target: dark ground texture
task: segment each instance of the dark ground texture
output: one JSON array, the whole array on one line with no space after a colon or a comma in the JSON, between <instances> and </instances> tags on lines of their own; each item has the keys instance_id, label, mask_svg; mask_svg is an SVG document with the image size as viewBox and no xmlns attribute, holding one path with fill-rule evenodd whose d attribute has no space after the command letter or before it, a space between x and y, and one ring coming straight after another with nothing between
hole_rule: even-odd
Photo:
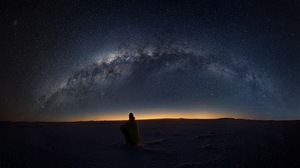
<instances>
[{"instance_id":1,"label":"dark ground texture","mask_svg":"<svg viewBox=\"0 0 300 168\"><path fill-rule=\"evenodd\" d=\"M140 144L137 146L125 145L119 126L124 122L85 122L63 123L24 123L4 122L0 123L0 167L186 167L296 167L300 167L300 121L258 121L227 119L219 119L215 120L160 120L138 121L140 132Z\"/></svg>"}]
</instances>

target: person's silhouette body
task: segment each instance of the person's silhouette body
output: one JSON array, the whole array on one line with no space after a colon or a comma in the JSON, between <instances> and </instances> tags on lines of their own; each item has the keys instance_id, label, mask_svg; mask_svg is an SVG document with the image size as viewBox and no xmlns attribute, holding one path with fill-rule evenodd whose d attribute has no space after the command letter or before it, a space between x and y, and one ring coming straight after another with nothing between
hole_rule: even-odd
<instances>
[{"instance_id":1,"label":"person's silhouette body","mask_svg":"<svg viewBox=\"0 0 300 168\"><path fill-rule=\"evenodd\" d=\"M137 145L139 141L139 133L138 126L135 120L135 118L131 112L129 115L129 121L128 121L120 127L120 128L123 133L126 140L127 145L128 144Z\"/></svg>"}]
</instances>

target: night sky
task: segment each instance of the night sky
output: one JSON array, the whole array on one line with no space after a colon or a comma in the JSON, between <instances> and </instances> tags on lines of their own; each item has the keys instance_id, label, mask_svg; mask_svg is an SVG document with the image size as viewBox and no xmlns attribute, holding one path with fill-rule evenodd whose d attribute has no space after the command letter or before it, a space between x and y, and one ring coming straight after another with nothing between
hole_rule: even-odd
<instances>
[{"instance_id":1,"label":"night sky","mask_svg":"<svg viewBox=\"0 0 300 168\"><path fill-rule=\"evenodd\" d=\"M300 119L300 4L298 0L254 1L212 1L208 0L196 1L120 1L108 0L82 1L78 0L61 2L62 1L9 1L1 3L0 38L0 104L0 120L23 121L62 121L85 120L127 119L129 112L133 112L137 118L209 118L228 117L258 119Z\"/></svg>"}]
</instances>

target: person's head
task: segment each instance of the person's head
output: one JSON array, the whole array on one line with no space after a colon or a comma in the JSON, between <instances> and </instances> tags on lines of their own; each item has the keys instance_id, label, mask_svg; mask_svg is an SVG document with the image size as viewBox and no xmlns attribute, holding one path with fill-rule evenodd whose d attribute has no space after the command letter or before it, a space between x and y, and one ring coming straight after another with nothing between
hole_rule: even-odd
<instances>
[{"instance_id":1,"label":"person's head","mask_svg":"<svg viewBox=\"0 0 300 168\"><path fill-rule=\"evenodd\" d=\"M132 112L131 114L130 112L129 117L130 120L135 120L135 118Z\"/></svg>"}]
</instances>

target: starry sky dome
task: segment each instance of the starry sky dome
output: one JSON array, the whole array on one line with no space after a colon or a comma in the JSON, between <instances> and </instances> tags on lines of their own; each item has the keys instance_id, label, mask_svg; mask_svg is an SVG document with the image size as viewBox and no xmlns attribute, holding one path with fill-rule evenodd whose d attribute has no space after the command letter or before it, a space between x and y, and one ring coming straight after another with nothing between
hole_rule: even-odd
<instances>
[{"instance_id":1,"label":"starry sky dome","mask_svg":"<svg viewBox=\"0 0 300 168\"><path fill-rule=\"evenodd\" d=\"M77 1L30 2L8 1L1 5L1 29L0 96L0 120L54 121L63 120L117 119L133 111L137 116L150 118L154 116L199 118L207 116L216 117L236 117L262 119L300 119L300 74L299 58L300 48L300 4L297 0L261 1L192 1Z\"/></svg>"}]
</instances>

